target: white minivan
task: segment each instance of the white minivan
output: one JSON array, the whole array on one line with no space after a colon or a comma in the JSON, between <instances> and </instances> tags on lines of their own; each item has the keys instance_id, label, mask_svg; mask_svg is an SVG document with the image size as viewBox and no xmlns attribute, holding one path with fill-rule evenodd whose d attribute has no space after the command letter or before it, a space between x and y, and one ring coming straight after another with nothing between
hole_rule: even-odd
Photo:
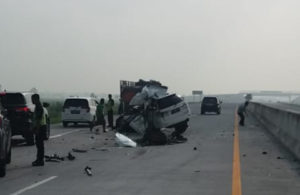
<instances>
[{"instance_id":1,"label":"white minivan","mask_svg":"<svg viewBox=\"0 0 300 195\"><path fill-rule=\"evenodd\" d=\"M62 116L62 122L64 127L67 127L69 123L72 123L76 125L79 123L86 123L92 126L96 120L96 112L97 102L95 98L87 97L70 97L65 100L63 107Z\"/></svg>"}]
</instances>

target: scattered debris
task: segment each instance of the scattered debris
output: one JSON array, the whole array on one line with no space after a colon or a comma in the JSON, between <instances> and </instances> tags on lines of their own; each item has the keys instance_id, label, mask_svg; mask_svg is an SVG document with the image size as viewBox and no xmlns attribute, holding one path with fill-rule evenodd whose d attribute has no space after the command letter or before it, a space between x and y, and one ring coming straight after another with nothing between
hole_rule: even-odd
<instances>
[{"instance_id":1,"label":"scattered debris","mask_svg":"<svg viewBox=\"0 0 300 195\"><path fill-rule=\"evenodd\" d=\"M110 150L107 148L97 148L93 147L92 150L106 152Z\"/></svg>"},{"instance_id":2,"label":"scattered debris","mask_svg":"<svg viewBox=\"0 0 300 195\"><path fill-rule=\"evenodd\" d=\"M87 166L86 166L84 170L88 176L92 176L91 167Z\"/></svg>"},{"instance_id":3,"label":"scattered debris","mask_svg":"<svg viewBox=\"0 0 300 195\"><path fill-rule=\"evenodd\" d=\"M269 154L265 151L261 153L264 155Z\"/></svg>"},{"instance_id":4,"label":"scattered debris","mask_svg":"<svg viewBox=\"0 0 300 195\"><path fill-rule=\"evenodd\" d=\"M82 153L86 153L87 151L88 150L78 149L73 148L72 150L73 152Z\"/></svg>"},{"instance_id":5,"label":"scattered debris","mask_svg":"<svg viewBox=\"0 0 300 195\"><path fill-rule=\"evenodd\" d=\"M60 157L56 154L54 154L50 156L46 155L43 157L45 157L45 161L48 162L57 162L64 161L64 157Z\"/></svg>"},{"instance_id":6,"label":"scattered debris","mask_svg":"<svg viewBox=\"0 0 300 195\"><path fill-rule=\"evenodd\" d=\"M193 150L197 150L197 147L194 147Z\"/></svg>"},{"instance_id":7,"label":"scattered debris","mask_svg":"<svg viewBox=\"0 0 300 195\"><path fill-rule=\"evenodd\" d=\"M132 141L131 139L124 135L119 133L117 133L115 134L116 138L116 143L120 146L131 147L135 147L137 146L136 142Z\"/></svg>"},{"instance_id":8,"label":"scattered debris","mask_svg":"<svg viewBox=\"0 0 300 195\"><path fill-rule=\"evenodd\" d=\"M75 160L75 156L72 155L71 152L69 152L67 158L69 159L67 160L73 161L71 160Z\"/></svg>"}]
</instances>

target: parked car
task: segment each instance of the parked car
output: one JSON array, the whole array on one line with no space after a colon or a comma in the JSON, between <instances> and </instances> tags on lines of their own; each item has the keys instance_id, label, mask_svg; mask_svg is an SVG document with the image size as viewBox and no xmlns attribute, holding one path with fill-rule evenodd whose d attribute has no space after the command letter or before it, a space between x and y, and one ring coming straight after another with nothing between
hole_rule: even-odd
<instances>
[{"instance_id":1,"label":"parked car","mask_svg":"<svg viewBox=\"0 0 300 195\"><path fill-rule=\"evenodd\" d=\"M86 123L90 125L91 126L95 123L96 119L96 112L97 102L95 98L87 97L70 97L65 100L63 107L62 116L62 123L64 127L67 127L69 123L74 123L75 126L79 123Z\"/></svg>"},{"instance_id":2,"label":"parked car","mask_svg":"<svg viewBox=\"0 0 300 195\"><path fill-rule=\"evenodd\" d=\"M9 121L6 116L7 114L7 113L3 108L0 102L0 177L4 177L6 173L6 164L10 163L11 159L11 130L10 126Z\"/></svg>"},{"instance_id":3,"label":"parked car","mask_svg":"<svg viewBox=\"0 0 300 195\"><path fill-rule=\"evenodd\" d=\"M213 112L217 114L221 114L221 101L216 97L204 97L201 104L201 114L205 114L207 112Z\"/></svg>"},{"instance_id":4,"label":"parked car","mask_svg":"<svg viewBox=\"0 0 300 195\"><path fill-rule=\"evenodd\" d=\"M0 94L1 100L1 102L3 106L7 111L7 116L10 121L10 123L12 131L12 136L17 135L22 135L25 139L28 145L33 145L34 143L34 138L32 130L32 119L35 106L32 102L31 97L34 94L30 92L4 92ZM46 108L50 105L46 103L43 104L44 107L44 111L46 115L47 129L46 136L45 140L49 139L50 131L50 118L48 112Z\"/></svg>"}]
</instances>

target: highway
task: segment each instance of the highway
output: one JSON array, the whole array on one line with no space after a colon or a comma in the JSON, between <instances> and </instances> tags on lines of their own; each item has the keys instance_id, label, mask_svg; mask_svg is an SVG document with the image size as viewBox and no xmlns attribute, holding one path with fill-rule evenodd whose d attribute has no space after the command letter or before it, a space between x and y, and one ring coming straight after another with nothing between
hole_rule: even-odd
<instances>
[{"instance_id":1,"label":"highway","mask_svg":"<svg viewBox=\"0 0 300 195\"><path fill-rule=\"evenodd\" d=\"M250 115L246 117L246 124L243 128L236 125L237 119L235 115L236 104L229 104L223 103L221 115L210 114L206 115L200 115L200 105L191 103L191 114L190 126L185 135L188 139L187 143L159 146L152 146L132 148L116 147L112 131L95 135L85 126L63 128L60 124L52 126L51 139L46 142L46 154L50 155L56 153L61 156L65 156L74 148L88 151L84 153L71 152L77 158L73 161L66 160L61 162L46 162L45 167L31 167L31 163L35 158L36 150L34 146L26 146L15 136L12 154L12 162L7 168L7 176L0 179L0 195L12 194L16 195L23 194L63 194L67 195L80 194L129 195L186 195L190 194L213 195L300 195L300 163L271 135ZM92 168L92 176L88 176L83 170L87 166Z\"/></svg>"}]
</instances>

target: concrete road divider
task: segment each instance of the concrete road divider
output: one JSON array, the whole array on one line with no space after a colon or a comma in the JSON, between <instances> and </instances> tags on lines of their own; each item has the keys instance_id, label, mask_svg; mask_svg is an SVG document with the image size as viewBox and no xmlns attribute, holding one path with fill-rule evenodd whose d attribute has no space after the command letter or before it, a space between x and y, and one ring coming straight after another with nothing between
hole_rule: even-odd
<instances>
[{"instance_id":1,"label":"concrete road divider","mask_svg":"<svg viewBox=\"0 0 300 195\"><path fill-rule=\"evenodd\" d=\"M248 106L247 110L249 110L252 115L268 130L285 146L300 160L300 114L296 112L292 112L291 110L285 110L274 107L267 105L261 104L263 103L250 102L249 106Z\"/></svg>"}]
</instances>

